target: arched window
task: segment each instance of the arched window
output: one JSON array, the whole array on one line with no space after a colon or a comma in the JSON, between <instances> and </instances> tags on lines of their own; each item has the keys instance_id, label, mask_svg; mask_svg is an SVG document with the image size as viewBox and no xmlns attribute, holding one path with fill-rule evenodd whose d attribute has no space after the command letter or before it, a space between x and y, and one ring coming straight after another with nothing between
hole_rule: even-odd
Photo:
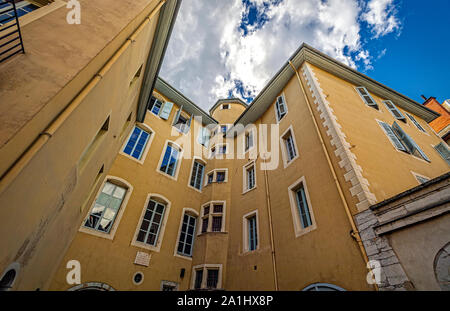
<instances>
[{"instance_id":1,"label":"arched window","mask_svg":"<svg viewBox=\"0 0 450 311\"><path fill-rule=\"evenodd\" d=\"M302 291L344 291L346 290L338 286L332 284L322 283L314 283L316 284L312 284L304 288Z\"/></svg>"},{"instance_id":2,"label":"arched window","mask_svg":"<svg viewBox=\"0 0 450 311\"><path fill-rule=\"evenodd\" d=\"M77 285L67 290L70 291L114 291L116 290L109 285L105 283L97 282L89 282L83 284Z\"/></svg>"}]
</instances>

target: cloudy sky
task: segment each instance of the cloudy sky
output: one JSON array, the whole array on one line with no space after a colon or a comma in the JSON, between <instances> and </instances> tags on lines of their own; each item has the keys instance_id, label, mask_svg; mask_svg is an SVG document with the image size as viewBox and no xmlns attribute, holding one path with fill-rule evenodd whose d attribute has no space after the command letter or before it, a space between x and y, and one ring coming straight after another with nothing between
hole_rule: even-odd
<instances>
[{"instance_id":1,"label":"cloudy sky","mask_svg":"<svg viewBox=\"0 0 450 311\"><path fill-rule=\"evenodd\" d=\"M446 95L439 86L427 87L424 83L423 74L429 71L431 65L416 66L412 71L398 73L394 66L401 65L402 61L410 65L414 60L413 56L422 57L416 49L425 50L425 46L419 43L414 50L403 51L409 42L402 41L409 29L420 23L420 31L415 31L411 39L431 40L421 17L425 12L419 0L214 0L183 0L160 74L165 79L201 107L207 110L220 98L238 97L250 102L297 48L301 43L305 42L342 62L421 102L420 95L427 92L426 96L443 96L440 101L450 97L450 91ZM447 51L447 61L439 70L450 72ZM434 7L428 14L439 14ZM410 58L406 61L402 56L406 52ZM448 32L448 28L439 31L443 34ZM445 89L450 90L446 81ZM435 1L445 3L450 1ZM449 4L444 4L446 10ZM429 30L435 35L436 31Z\"/></svg>"}]
</instances>

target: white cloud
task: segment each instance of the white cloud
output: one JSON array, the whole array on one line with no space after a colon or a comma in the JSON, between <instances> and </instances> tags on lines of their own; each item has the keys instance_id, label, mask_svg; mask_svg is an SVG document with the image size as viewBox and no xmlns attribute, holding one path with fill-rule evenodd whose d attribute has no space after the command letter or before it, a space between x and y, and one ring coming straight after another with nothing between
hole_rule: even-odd
<instances>
[{"instance_id":1,"label":"white cloud","mask_svg":"<svg viewBox=\"0 0 450 311\"><path fill-rule=\"evenodd\" d=\"M330 0L326 1L308 0L285 0L279 3L274 0L252 0L260 12L264 11L266 22L262 25L248 25L246 34L239 28L242 18L248 14L249 8L245 6L241 0L183 0L169 45L160 75L207 111L219 98L227 97L230 93L234 96L241 97L240 90L248 97L254 97L303 41L342 62L355 68L361 63L366 70L372 68L372 57L362 42L360 24L363 15L374 30L380 36L397 29L393 26L378 28L384 16L396 20L391 1L384 6L382 11L372 4L376 0L371 0L364 11L359 0ZM242 89L236 88L235 81L242 82ZM373 16L369 18L369 12L376 12ZM378 12L388 12L384 15Z\"/></svg>"},{"instance_id":2,"label":"white cloud","mask_svg":"<svg viewBox=\"0 0 450 311\"><path fill-rule=\"evenodd\" d=\"M397 10L394 4L394 0L370 0L367 5L367 9L361 17L363 21L365 21L371 26L375 39L385 35L400 29L400 22L396 16Z\"/></svg>"}]
</instances>

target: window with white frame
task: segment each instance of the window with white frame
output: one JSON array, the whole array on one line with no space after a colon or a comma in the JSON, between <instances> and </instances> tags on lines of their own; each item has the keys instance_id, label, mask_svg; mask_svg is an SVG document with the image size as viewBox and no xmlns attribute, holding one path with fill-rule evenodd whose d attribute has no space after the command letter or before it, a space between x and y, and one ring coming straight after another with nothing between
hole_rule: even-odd
<instances>
[{"instance_id":1,"label":"window with white frame","mask_svg":"<svg viewBox=\"0 0 450 311\"><path fill-rule=\"evenodd\" d=\"M163 102L156 98L152 96L150 102L148 109L155 115L159 116L159 115L161 111L162 106L163 108Z\"/></svg>"},{"instance_id":2,"label":"window with white frame","mask_svg":"<svg viewBox=\"0 0 450 311\"><path fill-rule=\"evenodd\" d=\"M173 107L173 103L169 102L164 103L160 100L155 97L152 96L148 108L153 114L160 117L165 120L168 120L170 114Z\"/></svg>"},{"instance_id":3,"label":"window with white frame","mask_svg":"<svg viewBox=\"0 0 450 311\"><path fill-rule=\"evenodd\" d=\"M192 215L185 212L183 216L183 220L178 241L177 253L183 256L191 257L192 255L194 240L194 236L196 224L197 217Z\"/></svg>"},{"instance_id":4,"label":"window with white frame","mask_svg":"<svg viewBox=\"0 0 450 311\"><path fill-rule=\"evenodd\" d=\"M192 170L191 175L190 185L195 188L201 191L205 165L196 160L194 160L193 166Z\"/></svg>"},{"instance_id":5,"label":"window with white frame","mask_svg":"<svg viewBox=\"0 0 450 311\"><path fill-rule=\"evenodd\" d=\"M180 150L175 146L169 143L168 143L163 157L161 162L160 171L171 176L175 176L176 171L179 158Z\"/></svg>"},{"instance_id":6,"label":"window with white frame","mask_svg":"<svg viewBox=\"0 0 450 311\"><path fill-rule=\"evenodd\" d=\"M287 113L287 106L285 100L284 95L279 95L281 96L277 97L275 104L275 108L277 120L277 122L281 121L281 120Z\"/></svg>"},{"instance_id":7,"label":"window with white frame","mask_svg":"<svg viewBox=\"0 0 450 311\"><path fill-rule=\"evenodd\" d=\"M446 144L442 142L435 146L434 147L435 149L444 160L450 165L450 151Z\"/></svg>"},{"instance_id":8,"label":"window with white frame","mask_svg":"<svg viewBox=\"0 0 450 311\"><path fill-rule=\"evenodd\" d=\"M226 134L227 130L227 125L221 125L220 128L221 128L221 132L222 134Z\"/></svg>"},{"instance_id":9,"label":"window with white frame","mask_svg":"<svg viewBox=\"0 0 450 311\"><path fill-rule=\"evenodd\" d=\"M230 109L230 105L228 104L222 104L222 108L223 110L227 110Z\"/></svg>"},{"instance_id":10,"label":"window with white frame","mask_svg":"<svg viewBox=\"0 0 450 311\"><path fill-rule=\"evenodd\" d=\"M431 178L426 177L425 176L414 173L413 174L417 181L421 184L423 184L429 181L430 179Z\"/></svg>"},{"instance_id":11,"label":"window with white frame","mask_svg":"<svg viewBox=\"0 0 450 311\"><path fill-rule=\"evenodd\" d=\"M223 202L212 202L203 206L202 211L202 224L200 233L213 232L223 232L224 222L224 206Z\"/></svg>"},{"instance_id":12,"label":"window with white frame","mask_svg":"<svg viewBox=\"0 0 450 311\"><path fill-rule=\"evenodd\" d=\"M385 100L383 102L386 107L396 119L403 121L401 122L406 122L406 119L404 115L403 114L391 100Z\"/></svg>"},{"instance_id":13,"label":"window with white frame","mask_svg":"<svg viewBox=\"0 0 450 311\"><path fill-rule=\"evenodd\" d=\"M256 184L255 170L255 166L254 162L251 163L244 166L244 192L248 191L254 188L255 188Z\"/></svg>"},{"instance_id":14,"label":"window with white frame","mask_svg":"<svg viewBox=\"0 0 450 311\"><path fill-rule=\"evenodd\" d=\"M144 152L146 146L149 140L151 133L148 132L136 126L135 126L124 148L123 152L137 159L138 160L140 160Z\"/></svg>"},{"instance_id":15,"label":"window with white frame","mask_svg":"<svg viewBox=\"0 0 450 311\"><path fill-rule=\"evenodd\" d=\"M297 152L294 139L292 134L292 130L290 128L282 138L284 143L286 154L286 162L288 163L294 159L297 155Z\"/></svg>"},{"instance_id":16,"label":"window with white frame","mask_svg":"<svg viewBox=\"0 0 450 311\"><path fill-rule=\"evenodd\" d=\"M185 134L189 131L192 120L193 115L189 115L183 111L183 106L181 106L177 111L177 112L174 118L173 125L178 131Z\"/></svg>"},{"instance_id":17,"label":"window with white frame","mask_svg":"<svg viewBox=\"0 0 450 311\"><path fill-rule=\"evenodd\" d=\"M214 179L214 172L212 172L208 174L207 183L209 184L213 183Z\"/></svg>"},{"instance_id":18,"label":"window with white frame","mask_svg":"<svg viewBox=\"0 0 450 311\"><path fill-rule=\"evenodd\" d=\"M288 188L291 211L293 219L295 233L296 237L298 237L311 231L316 229L316 225L313 211L306 184L306 180L305 177L301 177L291 185Z\"/></svg>"},{"instance_id":19,"label":"window with white frame","mask_svg":"<svg viewBox=\"0 0 450 311\"><path fill-rule=\"evenodd\" d=\"M244 234L243 236L244 240L244 251L253 251L257 249L258 247L258 228L257 213L256 211L249 214L245 215L244 216L244 232L243 230Z\"/></svg>"},{"instance_id":20,"label":"window with white frame","mask_svg":"<svg viewBox=\"0 0 450 311\"><path fill-rule=\"evenodd\" d=\"M219 150L218 154L226 154L227 152L227 146L225 145L221 145L219 146Z\"/></svg>"},{"instance_id":21,"label":"window with white frame","mask_svg":"<svg viewBox=\"0 0 450 311\"><path fill-rule=\"evenodd\" d=\"M156 246L161 227L163 222L166 205L153 199L150 199L147 206L142 219L137 236L136 241L152 246Z\"/></svg>"},{"instance_id":22,"label":"window with white frame","mask_svg":"<svg viewBox=\"0 0 450 311\"><path fill-rule=\"evenodd\" d=\"M194 266L192 276L192 287L195 289L207 289L211 290L219 288L221 285L221 281L222 265L218 264L204 264L202 265Z\"/></svg>"},{"instance_id":23,"label":"window with white frame","mask_svg":"<svg viewBox=\"0 0 450 311\"><path fill-rule=\"evenodd\" d=\"M364 102L365 104L378 110L379 109L378 105L373 98L369 93L365 87L356 87L356 89L358 93Z\"/></svg>"},{"instance_id":24,"label":"window with white frame","mask_svg":"<svg viewBox=\"0 0 450 311\"><path fill-rule=\"evenodd\" d=\"M211 171L207 174L207 178L206 185L213 183L222 183L227 181L227 169L213 169L215 170Z\"/></svg>"},{"instance_id":25,"label":"window with white frame","mask_svg":"<svg viewBox=\"0 0 450 311\"><path fill-rule=\"evenodd\" d=\"M216 182L219 183L225 182L226 176L226 171L216 171Z\"/></svg>"},{"instance_id":26,"label":"window with white frame","mask_svg":"<svg viewBox=\"0 0 450 311\"><path fill-rule=\"evenodd\" d=\"M120 208L124 199L126 193L128 189L123 186L116 185L108 180L104 185L102 190L96 200L86 220L85 219L84 227L96 230L103 233L110 233L111 228L113 225Z\"/></svg>"},{"instance_id":27,"label":"window with white frame","mask_svg":"<svg viewBox=\"0 0 450 311\"><path fill-rule=\"evenodd\" d=\"M426 131L411 114L407 113L406 114L408 117L414 124L419 130L425 133L426 133Z\"/></svg>"},{"instance_id":28,"label":"window with white frame","mask_svg":"<svg viewBox=\"0 0 450 311\"><path fill-rule=\"evenodd\" d=\"M391 127L386 123L381 121L377 121L382 128L392 143L398 150L411 154L415 156L423 159L430 162L429 158L426 155L410 136L405 133L395 121Z\"/></svg>"}]
</instances>

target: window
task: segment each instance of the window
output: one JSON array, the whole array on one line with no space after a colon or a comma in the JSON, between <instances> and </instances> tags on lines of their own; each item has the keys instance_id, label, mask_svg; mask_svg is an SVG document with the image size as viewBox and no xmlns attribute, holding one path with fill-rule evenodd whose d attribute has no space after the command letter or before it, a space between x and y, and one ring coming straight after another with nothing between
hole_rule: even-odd
<instances>
[{"instance_id":1,"label":"window","mask_svg":"<svg viewBox=\"0 0 450 311\"><path fill-rule=\"evenodd\" d=\"M202 287L203 275L203 269L198 269L200 270L195 270L195 282L194 289L200 289Z\"/></svg>"},{"instance_id":2,"label":"window","mask_svg":"<svg viewBox=\"0 0 450 311\"><path fill-rule=\"evenodd\" d=\"M225 125L221 125L220 129L221 127L221 132L224 134L226 134L227 130L227 126Z\"/></svg>"},{"instance_id":3,"label":"window","mask_svg":"<svg viewBox=\"0 0 450 311\"><path fill-rule=\"evenodd\" d=\"M154 115L159 116L164 120L168 120L169 117L173 106L173 103L169 102L164 103L160 100L152 96L150 100L149 106L148 108Z\"/></svg>"},{"instance_id":4,"label":"window","mask_svg":"<svg viewBox=\"0 0 450 311\"><path fill-rule=\"evenodd\" d=\"M216 182L219 183L224 182L225 180L225 172L223 171L218 171L216 174Z\"/></svg>"},{"instance_id":5,"label":"window","mask_svg":"<svg viewBox=\"0 0 450 311\"><path fill-rule=\"evenodd\" d=\"M211 135L208 129L203 127L199 129L198 143L200 144L207 148L209 144L210 136Z\"/></svg>"},{"instance_id":6,"label":"window","mask_svg":"<svg viewBox=\"0 0 450 311\"><path fill-rule=\"evenodd\" d=\"M222 145L220 146L219 147L219 154L226 154L226 145Z\"/></svg>"},{"instance_id":7,"label":"window","mask_svg":"<svg viewBox=\"0 0 450 311\"><path fill-rule=\"evenodd\" d=\"M419 130L425 133L426 133L426 131L417 121L411 114L407 113L406 113L408 117L415 125Z\"/></svg>"},{"instance_id":8,"label":"window","mask_svg":"<svg viewBox=\"0 0 450 311\"><path fill-rule=\"evenodd\" d=\"M135 126L127 142L123 151L124 153L129 155L139 160L140 160L145 149L145 147L148 141L151 134L136 126Z\"/></svg>"},{"instance_id":9,"label":"window","mask_svg":"<svg viewBox=\"0 0 450 311\"><path fill-rule=\"evenodd\" d=\"M164 216L166 205L156 201L152 199L150 199L141 222L138 234L136 240L139 242L147 244L152 246L156 246L160 230Z\"/></svg>"},{"instance_id":10,"label":"window","mask_svg":"<svg viewBox=\"0 0 450 311\"><path fill-rule=\"evenodd\" d=\"M258 247L258 240L257 215L257 211L248 214L243 216L244 222L243 235L244 241L243 246L244 244L244 251L248 252L249 251L253 251L257 249Z\"/></svg>"},{"instance_id":11,"label":"window","mask_svg":"<svg viewBox=\"0 0 450 311\"><path fill-rule=\"evenodd\" d=\"M342 288L332 284L321 283L317 283L308 286L301 291L344 291L346 290Z\"/></svg>"},{"instance_id":12,"label":"window","mask_svg":"<svg viewBox=\"0 0 450 311\"><path fill-rule=\"evenodd\" d=\"M365 103L367 105L376 109L379 109L378 105L369 93L365 87L356 87L356 89L358 93L361 97Z\"/></svg>"},{"instance_id":13,"label":"window","mask_svg":"<svg viewBox=\"0 0 450 311\"><path fill-rule=\"evenodd\" d=\"M217 269L207 269L207 288L209 289L213 289L217 288L218 281L219 275L219 270Z\"/></svg>"},{"instance_id":14,"label":"window","mask_svg":"<svg viewBox=\"0 0 450 311\"><path fill-rule=\"evenodd\" d=\"M303 185L301 185L300 188L295 191L296 195L296 200L299 214L302 228L306 228L312 225L312 223L309 209L305 194L305 191Z\"/></svg>"},{"instance_id":15,"label":"window","mask_svg":"<svg viewBox=\"0 0 450 311\"><path fill-rule=\"evenodd\" d=\"M221 283L222 265L220 264L204 264L198 265L193 267L192 279L191 288L197 289L216 289L222 287Z\"/></svg>"},{"instance_id":16,"label":"window","mask_svg":"<svg viewBox=\"0 0 450 311\"><path fill-rule=\"evenodd\" d=\"M441 143L437 144L439 145L434 146L435 149L446 162L450 165L450 151L446 145L446 144L441 142Z\"/></svg>"},{"instance_id":17,"label":"window","mask_svg":"<svg viewBox=\"0 0 450 311\"><path fill-rule=\"evenodd\" d=\"M104 233L109 233L117 215L126 193L127 189L124 187L119 186L107 181L104 185L102 190L98 197L87 218L84 223L84 226Z\"/></svg>"},{"instance_id":18,"label":"window","mask_svg":"<svg viewBox=\"0 0 450 311\"><path fill-rule=\"evenodd\" d=\"M276 100L275 106L277 122L281 121L281 120L287 113L287 106L285 102L284 95L280 95Z\"/></svg>"},{"instance_id":19,"label":"window","mask_svg":"<svg viewBox=\"0 0 450 311\"><path fill-rule=\"evenodd\" d=\"M191 257L193 248L194 239L194 235L196 224L196 217L190 215L185 213L183 217L183 221L178 242L177 253L181 255Z\"/></svg>"},{"instance_id":20,"label":"window","mask_svg":"<svg viewBox=\"0 0 450 311\"><path fill-rule=\"evenodd\" d=\"M222 107L223 111L224 110L230 109L229 104L223 104Z\"/></svg>"},{"instance_id":21,"label":"window","mask_svg":"<svg viewBox=\"0 0 450 311\"><path fill-rule=\"evenodd\" d=\"M383 102L386 107L396 119L406 122L406 118L405 117L399 109L394 105L392 101L388 100L384 101Z\"/></svg>"},{"instance_id":22,"label":"window","mask_svg":"<svg viewBox=\"0 0 450 311\"><path fill-rule=\"evenodd\" d=\"M12 7L13 6L9 3L5 3L4 1L0 2L0 26L4 25L14 19L14 11L9 11ZM40 7L27 1L15 1L16 3L16 8L18 16L19 17L20 17L39 8ZM41 5L45 5L49 3L44 3Z\"/></svg>"},{"instance_id":23,"label":"window","mask_svg":"<svg viewBox=\"0 0 450 311\"><path fill-rule=\"evenodd\" d=\"M160 171L167 174L171 176L175 176L179 154L179 149L174 146L170 144L168 144L160 167Z\"/></svg>"},{"instance_id":24,"label":"window","mask_svg":"<svg viewBox=\"0 0 450 311\"><path fill-rule=\"evenodd\" d=\"M201 233L210 232L222 232L224 229L224 202L212 202L207 204L203 206L202 221Z\"/></svg>"},{"instance_id":25,"label":"window","mask_svg":"<svg viewBox=\"0 0 450 311\"><path fill-rule=\"evenodd\" d=\"M181 114L182 110L182 106L178 111L175 117L173 125L179 131L183 133L187 133L189 130L192 118L192 114L189 119L189 117Z\"/></svg>"},{"instance_id":26,"label":"window","mask_svg":"<svg viewBox=\"0 0 450 311\"><path fill-rule=\"evenodd\" d=\"M92 157L92 156L99 147L103 141L106 136L107 131L109 130L109 126L110 116L108 116L106 120L98 131L95 136L91 142L85 150L79 160L78 165L79 170L81 173L89 162Z\"/></svg>"},{"instance_id":27,"label":"window","mask_svg":"<svg viewBox=\"0 0 450 311\"><path fill-rule=\"evenodd\" d=\"M417 181L421 184L423 184L429 181L430 179L431 178L426 177L425 176L414 173L413 174Z\"/></svg>"},{"instance_id":28,"label":"window","mask_svg":"<svg viewBox=\"0 0 450 311\"><path fill-rule=\"evenodd\" d=\"M246 133L245 138L245 151L246 151L253 147L253 131L250 131Z\"/></svg>"},{"instance_id":29,"label":"window","mask_svg":"<svg viewBox=\"0 0 450 311\"><path fill-rule=\"evenodd\" d=\"M292 125L282 136L282 143L284 146L283 154L285 162L285 166L297 157L297 153L295 141L292 130Z\"/></svg>"},{"instance_id":30,"label":"window","mask_svg":"<svg viewBox=\"0 0 450 311\"><path fill-rule=\"evenodd\" d=\"M256 184L255 173L255 166L254 161L249 164L243 167L243 175L244 179L243 184L243 191L244 193L254 188L255 188Z\"/></svg>"},{"instance_id":31,"label":"window","mask_svg":"<svg viewBox=\"0 0 450 311\"><path fill-rule=\"evenodd\" d=\"M191 175L190 185L195 188L199 190L201 190L203 177L204 171L204 165L197 161L194 161L192 170Z\"/></svg>"},{"instance_id":32,"label":"window","mask_svg":"<svg viewBox=\"0 0 450 311\"><path fill-rule=\"evenodd\" d=\"M309 195L305 177L301 177L291 185L288 187L288 191L291 210L294 228L295 236L299 237L312 231L317 228L311 203Z\"/></svg>"},{"instance_id":33,"label":"window","mask_svg":"<svg viewBox=\"0 0 450 311\"><path fill-rule=\"evenodd\" d=\"M149 109L153 114L158 116L160 114L163 103L159 100L152 96L152 97L150 101Z\"/></svg>"},{"instance_id":34,"label":"window","mask_svg":"<svg viewBox=\"0 0 450 311\"><path fill-rule=\"evenodd\" d=\"M421 149L414 141L414 140L407 135L395 121L392 126L390 126L382 121L378 121L378 122L392 143L398 150L406 152L430 162L429 158L426 155Z\"/></svg>"}]
</instances>

